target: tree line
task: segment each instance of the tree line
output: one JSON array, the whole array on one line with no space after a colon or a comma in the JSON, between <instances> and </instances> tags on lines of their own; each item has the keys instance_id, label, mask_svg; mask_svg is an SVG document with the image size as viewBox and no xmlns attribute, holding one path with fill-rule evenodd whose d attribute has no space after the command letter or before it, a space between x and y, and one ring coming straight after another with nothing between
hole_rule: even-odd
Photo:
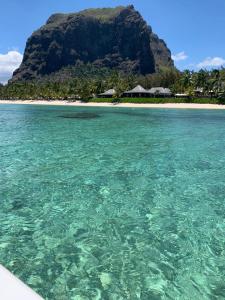
<instances>
[{"instance_id":1,"label":"tree line","mask_svg":"<svg viewBox=\"0 0 225 300\"><path fill-rule=\"evenodd\" d=\"M202 92L205 96L209 96L225 98L225 68L217 69L209 71L207 70L192 71L188 70L181 72L176 69L167 68L163 68L157 73L144 76L129 74L124 74L117 71L108 71L110 70L96 71L90 65L78 71L71 68L60 71L53 75L48 76L31 81L22 82L11 82L4 86L0 84L0 99L34 99L36 100L41 99L52 100L56 99L75 100L80 99L86 101L107 90L113 88L116 90L116 98L120 98L124 91L131 89L139 84L148 90L152 87L161 87L170 88L173 93L185 93L190 96L194 96L195 90L201 88Z\"/></svg>"}]
</instances>

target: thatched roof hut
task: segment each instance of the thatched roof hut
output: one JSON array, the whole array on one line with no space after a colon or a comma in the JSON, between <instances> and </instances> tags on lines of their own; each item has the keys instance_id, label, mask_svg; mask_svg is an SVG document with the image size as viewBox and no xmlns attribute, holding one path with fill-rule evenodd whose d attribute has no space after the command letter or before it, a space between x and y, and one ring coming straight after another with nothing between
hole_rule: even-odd
<instances>
[{"instance_id":1,"label":"thatched roof hut","mask_svg":"<svg viewBox=\"0 0 225 300\"><path fill-rule=\"evenodd\" d=\"M105 92L98 95L98 97L105 98L112 98L116 93L115 89L111 89L106 91Z\"/></svg>"},{"instance_id":2,"label":"thatched roof hut","mask_svg":"<svg viewBox=\"0 0 225 300\"><path fill-rule=\"evenodd\" d=\"M128 97L147 97L149 95L148 91L144 89L141 85L139 85L134 88L134 89L127 91L124 92L123 96Z\"/></svg>"},{"instance_id":3,"label":"thatched roof hut","mask_svg":"<svg viewBox=\"0 0 225 300\"><path fill-rule=\"evenodd\" d=\"M159 87L156 87L152 88L148 91L151 95L155 96L159 95L157 96L168 96L166 97L172 96L172 93L170 89L168 88Z\"/></svg>"}]
</instances>

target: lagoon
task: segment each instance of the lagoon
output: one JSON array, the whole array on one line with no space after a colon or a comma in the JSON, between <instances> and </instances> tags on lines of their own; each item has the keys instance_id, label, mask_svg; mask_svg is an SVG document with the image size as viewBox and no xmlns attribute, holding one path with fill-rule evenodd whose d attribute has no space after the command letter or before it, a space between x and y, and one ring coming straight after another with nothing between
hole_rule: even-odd
<instances>
[{"instance_id":1,"label":"lagoon","mask_svg":"<svg viewBox=\"0 0 225 300\"><path fill-rule=\"evenodd\" d=\"M15 105L1 104L0 110L0 262L46 299L64 300L99 299L224 299L225 291L224 277L225 273L225 220L225 112L221 110L159 109L96 107L82 107Z\"/></svg>"}]
</instances>

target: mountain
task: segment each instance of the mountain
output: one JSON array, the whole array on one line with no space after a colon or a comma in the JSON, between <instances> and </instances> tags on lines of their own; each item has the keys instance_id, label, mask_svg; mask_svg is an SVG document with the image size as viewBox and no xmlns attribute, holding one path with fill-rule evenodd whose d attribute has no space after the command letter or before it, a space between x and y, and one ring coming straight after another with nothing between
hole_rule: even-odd
<instances>
[{"instance_id":1,"label":"mountain","mask_svg":"<svg viewBox=\"0 0 225 300\"><path fill-rule=\"evenodd\" d=\"M123 72L143 75L153 73L161 66L174 67L171 57L171 53L164 41L158 38L144 20L138 11L135 10L133 6L121 7L114 8L92 9L85 10L77 13L65 14L55 14L50 17L45 25L33 33L27 42L23 60L21 66L14 72L12 81L23 80L31 80L60 71L62 68L84 64L91 64L95 67L102 68L116 69Z\"/></svg>"}]
</instances>

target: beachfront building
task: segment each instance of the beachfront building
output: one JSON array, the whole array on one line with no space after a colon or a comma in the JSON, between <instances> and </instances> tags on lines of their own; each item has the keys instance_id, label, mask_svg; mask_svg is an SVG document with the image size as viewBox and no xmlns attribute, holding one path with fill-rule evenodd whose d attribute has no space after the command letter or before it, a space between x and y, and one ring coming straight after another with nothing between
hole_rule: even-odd
<instances>
[{"instance_id":1,"label":"beachfront building","mask_svg":"<svg viewBox=\"0 0 225 300\"><path fill-rule=\"evenodd\" d=\"M171 97L172 95L172 93L170 89L168 88L158 87L154 87L152 88L148 91L151 96L156 97Z\"/></svg>"},{"instance_id":2,"label":"beachfront building","mask_svg":"<svg viewBox=\"0 0 225 300\"><path fill-rule=\"evenodd\" d=\"M174 97L179 98L190 98L190 96L186 93L178 93L174 95L176 96Z\"/></svg>"},{"instance_id":3,"label":"beachfront building","mask_svg":"<svg viewBox=\"0 0 225 300\"><path fill-rule=\"evenodd\" d=\"M123 94L123 97L137 98L138 97L149 97L149 92L146 90L140 85L136 86L134 89L127 91L126 90Z\"/></svg>"},{"instance_id":4,"label":"beachfront building","mask_svg":"<svg viewBox=\"0 0 225 300\"><path fill-rule=\"evenodd\" d=\"M204 89L200 87L199 87L194 90L194 94L196 97L200 97L204 95Z\"/></svg>"},{"instance_id":5,"label":"beachfront building","mask_svg":"<svg viewBox=\"0 0 225 300\"><path fill-rule=\"evenodd\" d=\"M106 91L105 92L98 95L99 98L111 98L116 95L116 93L115 89L111 89Z\"/></svg>"},{"instance_id":6,"label":"beachfront building","mask_svg":"<svg viewBox=\"0 0 225 300\"><path fill-rule=\"evenodd\" d=\"M170 89L169 88L157 87L152 88L149 90L144 89L141 85L137 85L136 87L131 90L127 91L125 91L122 95L122 97L137 98L141 98L141 97L145 98L158 97L170 97L173 95ZM111 89L107 91L98 95L99 98L114 98L112 97L116 95L116 93L115 89Z\"/></svg>"}]
</instances>

